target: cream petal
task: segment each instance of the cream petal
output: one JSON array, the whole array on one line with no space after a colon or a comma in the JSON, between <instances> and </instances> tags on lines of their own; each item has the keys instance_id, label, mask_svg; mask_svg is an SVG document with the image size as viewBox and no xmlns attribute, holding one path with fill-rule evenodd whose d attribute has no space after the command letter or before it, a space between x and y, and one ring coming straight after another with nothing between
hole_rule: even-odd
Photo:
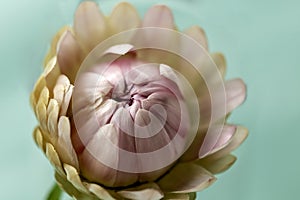
<instances>
[{"instance_id":1,"label":"cream petal","mask_svg":"<svg viewBox=\"0 0 300 200\"><path fill-rule=\"evenodd\" d=\"M38 102L40 102L44 104L46 106L48 105L49 99L49 91L47 87L44 87L41 92L40 94L40 98L39 96Z\"/></svg>"},{"instance_id":2,"label":"cream petal","mask_svg":"<svg viewBox=\"0 0 300 200\"><path fill-rule=\"evenodd\" d=\"M59 111L59 106L56 100L55 99L51 99L48 106L47 111L48 117L47 126L50 134L53 138L57 137L57 127Z\"/></svg>"},{"instance_id":3,"label":"cream petal","mask_svg":"<svg viewBox=\"0 0 300 200\"><path fill-rule=\"evenodd\" d=\"M228 154L234 150L243 143L243 141L247 138L248 134L248 130L244 127L238 126L236 131L234 135L229 144L222 149L208 156L207 159L211 159L214 160L222 157Z\"/></svg>"},{"instance_id":4,"label":"cream petal","mask_svg":"<svg viewBox=\"0 0 300 200\"><path fill-rule=\"evenodd\" d=\"M198 163L202 166L209 171L214 174L217 174L223 172L229 168L233 165L237 158L234 156L230 154L225 156L220 158L220 159L215 160L207 159L209 160L202 159L204 160L195 161Z\"/></svg>"},{"instance_id":5,"label":"cream petal","mask_svg":"<svg viewBox=\"0 0 300 200\"><path fill-rule=\"evenodd\" d=\"M57 149L62 161L67 164L73 165L76 169L79 169L79 166L77 156L72 144L71 139L71 131L70 122L68 118L64 116L62 116L59 118L58 127L58 142Z\"/></svg>"},{"instance_id":6,"label":"cream petal","mask_svg":"<svg viewBox=\"0 0 300 200\"><path fill-rule=\"evenodd\" d=\"M84 49L84 50L89 51L93 49L93 48L107 37L107 30L108 28L106 24L106 20L104 16L100 11L98 5L94 2L88 1L84 1L86 2L81 3L78 8L75 14L74 23L74 29L76 38L77 38Z\"/></svg>"},{"instance_id":7,"label":"cream petal","mask_svg":"<svg viewBox=\"0 0 300 200\"><path fill-rule=\"evenodd\" d=\"M208 48L208 44L206 36L204 31L201 27L197 26L193 26L189 28L182 33L184 33L191 37L192 38L198 43L205 49L207 50Z\"/></svg>"},{"instance_id":8,"label":"cream petal","mask_svg":"<svg viewBox=\"0 0 300 200\"><path fill-rule=\"evenodd\" d=\"M199 151L199 158L202 158L219 150L228 144L230 140L233 136L236 130L236 127L234 126L226 125L221 129L218 127L207 134L203 142ZM218 132L221 131L220 133Z\"/></svg>"},{"instance_id":9,"label":"cream petal","mask_svg":"<svg viewBox=\"0 0 300 200\"><path fill-rule=\"evenodd\" d=\"M71 99L73 92L74 86L72 85L70 85L66 88L63 100L61 107L60 114L60 116L63 116L67 114L67 110L68 110Z\"/></svg>"},{"instance_id":10,"label":"cream petal","mask_svg":"<svg viewBox=\"0 0 300 200\"><path fill-rule=\"evenodd\" d=\"M83 193L81 192L72 185L67 179L66 175L56 172L55 174L55 178L59 186L67 193L72 197L77 200L99 200L98 198L93 195L89 193Z\"/></svg>"},{"instance_id":11,"label":"cream petal","mask_svg":"<svg viewBox=\"0 0 300 200\"><path fill-rule=\"evenodd\" d=\"M36 143L41 150L44 151L44 143L42 134L39 127L36 127L33 133L33 136Z\"/></svg>"},{"instance_id":12,"label":"cream petal","mask_svg":"<svg viewBox=\"0 0 300 200\"><path fill-rule=\"evenodd\" d=\"M62 36L58 44L57 55L57 61L60 68L61 72L70 78L71 82L75 82L74 81L76 77L76 74L83 60L83 53L80 46L74 37L72 33L68 30Z\"/></svg>"},{"instance_id":13,"label":"cream petal","mask_svg":"<svg viewBox=\"0 0 300 200\"><path fill-rule=\"evenodd\" d=\"M157 200L162 198L163 197L163 193L160 189L158 185L154 183L147 183L149 184L144 184L142 185L137 187L124 190L122 190L118 192L117 193L124 198L128 199L137 200L143 199L146 200Z\"/></svg>"},{"instance_id":14,"label":"cream petal","mask_svg":"<svg viewBox=\"0 0 300 200\"><path fill-rule=\"evenodd\" d=\"M163 5L157 5L150 8L145 15L142 23L142 27L156 27L165 28L174 29L174 21L173 17L172 12L167 6Z\"/></svg>"},{"instance_id":15,"label":"cream petal","mask_svg":"<svg viewBox=\"0 0 300 200\"><path fill-rule=\"evenodd\" d=\"M227 98L226 96L227 113L231 112L233 110L241 104L243 103L246 98L246 87L244 83L241 79L234 79L225 82L225 87Z\"/></svg>"},{"instance_id":16,"label":"cream petal","mask_svg":"<svg viewBox=\"0 0 300 200\"><path fill-rule=\"evenodd\" d=\"M82 183L77 170L72 166L67 164L64 164L63 166L65 171L67 175L67 180L71 183L72 183L73 186L80 191L86 193L88 193L88 191L83 184L84 183Z\"/></svg>"},{"instance_id":17,"label":"cream petal","mask_svg":"<svg viewBox=\"0 0 300 200\"><path fill-rule=\"evenodd\" d=\"M40 100L37 104L35 109L37 118L40 124L43 131L48 131L47 124L47 116L46 105L41 101Z\"/></svg>"},{"instance_id":18,"label":"cream petal","mask_svg":"<svg viewBox=\"0 0 300 200\"><path fill-rule=\"evenodd\" d=\"M47 64L44 70L43 75L45 78L47 86L50 92L51 91L52 91L56 83L56 81L58 77L61 73L59 68L57 64L57 57L53 57Z\"/></svg>"},{"instance_id":19,"label":"cream petal","mask_svg":"<svg viewBox=\"0 0 300 200\"><path fill-rule=\"evenodd\" d=\"M62 105L64 101L66 89L67 91L69 86L70 86L70 82L68 78L64 75L60 75L57 80L56 83L55 88L54 86L53 93L54 98L58 103L60 107Z\"/></svg>"},{"instance_id":20,"label":"cream petal","mask_svg":"<svg viewBox=\"0 0 300 200\"><path fill-rule=\"evenodd\" d=\"M64 173L62 167L59 157L57 153L52 144L48 143L46 143L45 148L45 152L47 157L50 162L58 171L58 172L63 173Z\"/></svg>"},{"instance_id":21,"label":"cream petal","mask_svg":"<svg viewBox=\"0 0 300 200\"><path fill-rule=\"evenodd\" d=\"M131 29L136 28L140 25L140 20L139 15L135 8L130 4L126 2L121 2L115 7L110 16L109 21L110 26L113 33L117 33Z\"/></svg>"},{"instance_id":22,"label":"cream petal","mask_svg":"<svg viewBox=\"0 0 300 200\"><path fill-rule=\"evenodd\" d=\"M118 199L120 198L116 198L113 196L115 196L119 197L115 193L107 189L105 189L99 185L91 183L84 183L90 192L97 196L98 198L108 200L113 200ZM113 195L110 194L113 193Z\"/></svg>"},{"instance_id":23,"label":"cream petal","mask_svg":"<svg viewBox=\"0 0 300 200\"><path fill-rule=\"evenodd\" d=\"M221 53L213 53L210 55L216 65L217 66L220 73L223 78L224 78L226 70L226 61L224 55Z\"/></svg>"},{"instance_id":24,"label":"cream petal","mask_svg":"<svg viewBox=\"0 0 300 200\"><path fill-rule=\"evenodd\" d=\"M46 85L46 81L44 77L45 76L40 76L35 85L32 94L31 92L30 100L32 108L35 109L37 103L39 99L41 92L44 88Z\"/></svg>"},{"instance_id":25,"label":"cream petal","mask_svg":"<svg viewBox=\"0 0 300 200\"><path fill-rule=\"evenodd\" d=\"M189 162L191 163L180 163L175 166L172 170L158 181L158 184L162 190L166 192L177 193L185 193L196 192L201 190L207 187L213 183L216 179L212 174L200 166L195 163Z\"/></svg>"}]
</instances>

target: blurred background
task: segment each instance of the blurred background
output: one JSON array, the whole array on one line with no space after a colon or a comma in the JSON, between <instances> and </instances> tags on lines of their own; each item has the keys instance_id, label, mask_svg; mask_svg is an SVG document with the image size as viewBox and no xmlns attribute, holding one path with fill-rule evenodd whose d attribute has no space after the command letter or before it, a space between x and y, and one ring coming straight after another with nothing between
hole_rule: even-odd
<instances>
[{"instance_id":1,"label":"blurred background","mask_svg":"<svg viewBox=\"0 0 300 200\"><path fill-rule=\"evenodd\" d=\"M265 200L300 199L299 187L300 169L300 132L298 128L300 117L300 14L299 10L300 1L296 0L275 1L271 0L181 0L142 0L128 0L136 5L141 15L152 5L158 3L165 4L173 9L176 22L181 30L197 23L204 28L208 37L210 50L223 52L226 57L228 66L227 78L242 77L248 86L248 98L245 104L236 110L230 117L231 122L241 124L249 128L250 134L247 140L235 153L239 158L234 166L224 174L218 175L218 181L210 187L198 194L198 199L205 200L249 200L260 199ZM0 92L1 97L0 109L1 113L0 118L1 129L0 150L1 161L0 168L0 199L18 200L23 199L42 200L54 182L53 170L46 158L33 142L32 132L37 123L29 104L29 96L34 84L42 70L42 63L52 37L61 26L72 23L72 17L79 0L38 0L6 1L0 0ZM120 1L108 0L98 0L103 13L109 14L115 4Z\"/></svg>"}]
</instances>

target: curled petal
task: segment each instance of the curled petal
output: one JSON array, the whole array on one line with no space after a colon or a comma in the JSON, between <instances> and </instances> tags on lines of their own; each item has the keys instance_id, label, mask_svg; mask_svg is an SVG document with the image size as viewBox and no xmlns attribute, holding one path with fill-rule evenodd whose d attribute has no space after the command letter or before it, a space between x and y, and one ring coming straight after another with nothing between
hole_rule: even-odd
<instances>
[{"instance_id":1,"label":"curled petal","mask_svg":"<svg viewBox=\"0 0 300 200\"><path fill-rule=\"evenodd\" d=\"M110 24L112 32L117 33L128 30L133 28L137 28L140 24L140 21L138 13L134 7L130 4L126 2L122 2L116 6L112 12L109 19Z\"/></svg>"},{"instance_id":2,"label":"curled petal","mask_svg":"<svg viewBox=\"0 0 300 200\"><path fill-rule=\"evenodd\" d=\"M195 163L179 163L167 174L161 179L158 182L158 184L162 190L166 192L177 193L185 193L196 192L201 190L204 189L210 185L216 180L214 176L209 172L197 164Z\"/></svg>"},{"instance_id":3,"label":"curled petal","mask_svg":"<svg viewBox=\"0 0 300 200\"><path fill-rule=\"evenodd\" d=\"M158 185L154 183L147 183L149 184L144 184L140 186L124 190L119 191L118 194L124 198L128 199L137 200L143 199L148 200L155 200L160 199L163 197L163 193L160 189Z\"/></svg>"},{"instance_id":4,"label":"curled petal","mask_svg":"<svg viewBox=\"0 0 300 200\"><path fill-rule=\"evenodd\" d=\"M74 29L76 37L77 38L84 49L84 50L89 51L91 50L98 44L107 37L107 29L106 20L104 16L100 11L98 6L95 2L87 1L80 4L75 14L74 25Z\"/></svg>"}]
</instances>

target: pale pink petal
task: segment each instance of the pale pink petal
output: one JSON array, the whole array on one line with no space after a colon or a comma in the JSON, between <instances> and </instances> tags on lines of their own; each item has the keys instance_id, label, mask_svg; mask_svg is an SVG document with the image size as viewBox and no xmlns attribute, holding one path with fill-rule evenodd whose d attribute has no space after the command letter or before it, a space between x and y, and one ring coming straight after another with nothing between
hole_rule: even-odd
<instances>
[{"instance_id":1,"label":"pale pink petal","mask_svg":"<svg viewBox=\"0 0 300 200\"><path fill-rule=\"evenodd\" d=\"M201 147L199 151L199 158L202 158L212 153L217 151L227 145L232 138L236 130L236 127L234 126L226 125L221 129L217 128L214 130L213 130L207 135L206 136L203 143L202 142ZM219 135L218 131L222 131L221 132Z\"/></svg>"},{"instance_id":2,"label":"pale pink petal","mask_svg":"<svg viewBox=\"0 0 300 200\"><path fill-rule=\"evenodd\" d=\"M206 188L207 187L213 183L216 179L212 174L197 164L195 163L189 162L191 163L180 163L175 166L172 170L158 181L158 184L160 187L164 192L179 193L187 193L199 191Z\"/></svg>"},{"instance_id":3,"label":"pale pink petal","mask_svg":"<svg viewBox=\"0 0 300 200\"><path fill-rule=\"evenodd\" d=\"M183 32L184 33L191 37L193 39L198 43L205 49L207 50L208 49L208 45L206 36L204 30L198 26L193 26Z\"/></svg>"},{"instance_id":4,"label":"pale pink petal","mask_svg":"<svg viewBox=\"0 0 300 200\"><path fill-rule=\"evenodd\" d=\"M111 29L114 33L118 33L124 31L134 28L136 28L140 25L140 21L138 13L134 7L130 4L126 2L122 2L116 6L112 12L109 19Z\"/></svg>"},{"instance_id":5,"label":"pale pink petal","mask_svg":"<svg viewBox=\"0 0 300 200\"><path fill-rule=\"evenodd\" d=\"M229 144L222 149L208 156L207 159L211 159L214 160L222 157L228 154L234 150L242 144L245 139L246 139L248 135L248 131L246 128L239 126L238 126L236 131L234 135Z\"/></svg>"},{"instance_id":6,"label":"pale pink petal","mask_svg":"<svg viewBox=\"0 0 300 200\"><path fill-rule=\"evenodd\" d=\"M118 165L121 159L127 159L125 158L120 158L118 148L116 149L112 148L112 144L118 145L122 139L111 123L100 128L98 131L90 141L87 146L83 152L79 157L82 175L90 181L100 183L106 186L112 187L117 186L126 186L132 184L136 182L139 174L132 174L118 171L106 165L102 163L104 158L109 158L110 165L114 166ZM129 164L135 165L135 161Z\"/></svg>"},{"instance_id":7,"label":"pale pink petal","mask_svg":"<svg viewBox=\"0 0 300 200\"><path fill-rule=\"evenodd\" d=\"M227 113L231 112L233 110L241 104L243 103L246 98L246 87L244 82L240 79L235 79L227 81L226 81L225 85L226 95L227 95L226 99L227 109Z\"/></svg>"},{"instance_id":8,"label":"pale pink petal","mask_svg":"<svg viewBox=\"0 0 300 200\"><path fill-rule=\"evenodd\" d=\"M173 17L172 12L167 6L163 5L156 5L149 9L147 13L145 15L142 23L142 27L156 27L165 28L174 29L174 21Z\"/></svg>"},{"instance_id":9,"label":"pale pink petal","mask_svg":"<svg viewBox=\"0 0 300 200\"><path fill-rule=\"evenodd\" d=\"M105 16L101 13L98 6L95 2L89 1L84 1L86 2L81 3L78 8L75 14L74 23L74 29L76 37L85 50L89 51L106 38L108 29L106 22Z\"/></svg>"},{"instance_id":10,"label":"pale pink petal","mask_svg":"<svg viewBox=\"0 0 300 200\"><path fill-rule=\"evenodd\" d=\"M69 77L72 83L76 78L76 74L80 66L83 59L83 53L78 43L71 32L70 31L66 31L62 36L58 44L57 54L57 58L58 64L62 73Z\"/></svg>"}]
</instances>

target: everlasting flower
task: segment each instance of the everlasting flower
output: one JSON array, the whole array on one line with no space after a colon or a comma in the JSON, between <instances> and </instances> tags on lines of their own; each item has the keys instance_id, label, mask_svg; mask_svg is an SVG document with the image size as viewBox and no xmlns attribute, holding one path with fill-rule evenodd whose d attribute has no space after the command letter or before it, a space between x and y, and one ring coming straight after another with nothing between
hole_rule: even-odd
<instances>
[{"instance_id":1,"label":"everlasting flower","mask_svg":"<svg viewBox=\"0 0 300 200\"><path fill-rule=\"evenodd\" d=\"M34 130L34 138L37 144L43 151L55 169L55 177L60 187L76 199L195 199L196 192L205 188L215 181L214 175L228 169L237 159L230 153L242 143L247 135L247 130L242 127L225 123L229 113L245 100L245 84L239 79L224 81L225 63L223 55L219 53L209 54L206 38L202 29L196 26L192 27L181 33L177 31L171 12L168 7L162 5L152 6L142 20L133 6L127 3L119 3L108 18L102 14L96 3L87 1L80 4L76 12L73 27L64 27L54 38L50 50L45 60L45 70L35 85L31 98L31 103L40 125Z\"/></svg>"}]
</instances>

